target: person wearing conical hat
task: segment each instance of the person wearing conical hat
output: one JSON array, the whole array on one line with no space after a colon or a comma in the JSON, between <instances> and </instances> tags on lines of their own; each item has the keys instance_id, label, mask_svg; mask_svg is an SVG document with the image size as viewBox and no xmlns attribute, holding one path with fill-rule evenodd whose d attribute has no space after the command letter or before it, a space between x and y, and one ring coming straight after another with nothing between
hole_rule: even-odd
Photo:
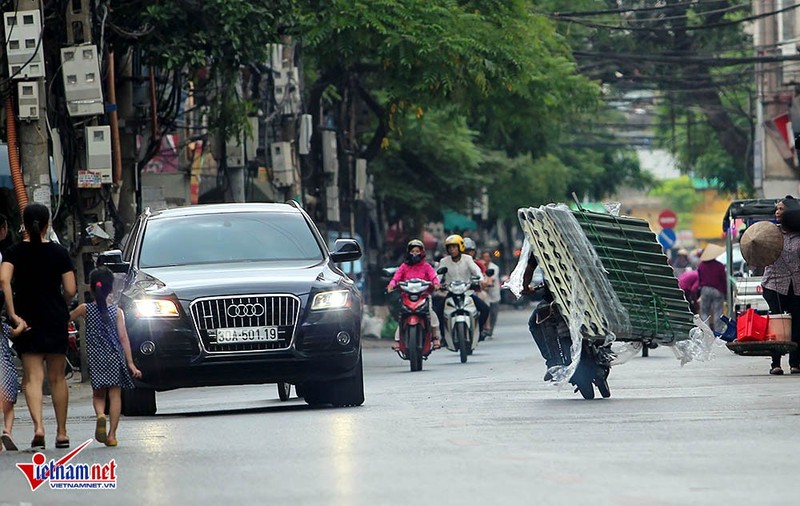
<instances>
[{"instance_id":1,"label":"person wearing conical hat","mask_svg":"<svg viewBox=\"0 0 800 506\"><path fill-rule=\"evenodd\" d=\"M723 308L727 286L727 278L724 265L717 260L718 256L725 252L725 248L715 244L708 244L700 257L700 263L697 270L699 279L698 283L700 288L700 316L715 332L721 332L724 325L720 318L723 314Z\"/></svg>"},{"instance_id":2,"label":"person wearing conical hat","mask_svg":"<svg viewBox=\"0 0 800 506\"><path fill-rule=\"evenodd\" d=\"M762 280L763 296L773 314L790 313L792 318L791 331L793 342L800 343L800 233L787 228L783 221L784 212L800 210L800 201L789 195L776 203L775 217L778 222L784 237L783 248L780 256L773 264L766 266ZM788 355L791 374L800 374L800 351L796 349ZM777 375L783 375L783 370L781 366L781 355L773 355L770 374Z\"/></svg>"}]
</instances>

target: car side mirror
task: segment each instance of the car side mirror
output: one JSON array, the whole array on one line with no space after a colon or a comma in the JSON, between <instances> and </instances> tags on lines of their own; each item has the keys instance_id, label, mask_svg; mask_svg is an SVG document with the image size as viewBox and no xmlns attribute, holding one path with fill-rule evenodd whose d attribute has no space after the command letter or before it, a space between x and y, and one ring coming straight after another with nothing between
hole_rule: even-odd
<instances>
[{"instance_id":1,"label":"car side mirror","mask_svg":"<svg viewBox=\"0 0 800 506\"><path fill-rule=\"evenodd\" d=\"M442 275L447 273L448 272L448 268L446 267L441 267L437 270L437 274Z\"/></svg>"},{"instance_id":2,"label":"car side mirror","mask_svg":"<svg viewBox=\"0 0 800 506\"><path fill-rule=\"evenodd\" d=\"M361 247L355 239L337 239L334 244L334 250L331 254L332 261L336 263L354 261L359 259L362 255Z\"/></svg>"},{"instance_id":3,"label":"car side mirror","mask_svg":"<svg viewBox=\"0 0 800 506\"><path fill-rule=\"evenodd\" d=\"M123 261L121 250L116 249L114 250L110 250L100 253L97 259L96 264L97 267L104 266L113 272L118 273L127 273L130 267L130 263Z\"/></svg>"},{"instance_id":4,"label":"car side mirror","mask_svg":"<svg viewBox=\"0 0 800 506\"><path fill-rule=\"evenodd\" d=\"M485 274L490 277L494 275L495 274L495 270L493 269L487 269Z\"/></svg>"}]
</instances>

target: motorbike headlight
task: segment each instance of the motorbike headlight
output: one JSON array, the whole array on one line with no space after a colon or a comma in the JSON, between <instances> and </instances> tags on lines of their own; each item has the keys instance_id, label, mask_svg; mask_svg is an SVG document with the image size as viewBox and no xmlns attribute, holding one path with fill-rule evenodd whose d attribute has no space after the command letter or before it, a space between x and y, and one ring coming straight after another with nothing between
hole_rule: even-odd
<instances>
[{"instance_id":1,"label":"motorbike headlight","mask_svg":"<svg viewBox=\"0 0 800 506\"><path fill-rule=\"evenodd\" d=\"M135 310L135 314L137 317L148 318L157 318L161 317L170 318L179 316L178 308L174 302L170 300L160 299L141 299L134 301Z\"/></svg>"},{"instance_id":2,"label":"motorbike headlight","mask_svg":"<svg viewBox=\"0 0 800 506\"><path fill-rule=\"evenodd\" d=\"M467 285L464 283L451 283L448 288L451 293L458 295L464 294L465 293L467 289Z\"/></svg>"},{"instance_id":3,"label":"motorbike headlight","mask_svg":"<svg viewBox=\"0 0 800 506\"><path fill-rule=\"evenodd\" d=\"M419 294L423 292L427 289L427 286L425 286L421 284L416 284L414 285L409 285L407 289L408 293L413 294Z\"/></svg>"},{"instance_id":4,"label":"motorbike headlight","mask_svg":"<svg viewBox=\"0 0 800 506\"><path fill-rule=\"evenodd\" d=\"M315 295L311 306L311 310L341 309L350 307L350 295L348 290L338 290L319 293Z\"/></svg>"}]
</instances>

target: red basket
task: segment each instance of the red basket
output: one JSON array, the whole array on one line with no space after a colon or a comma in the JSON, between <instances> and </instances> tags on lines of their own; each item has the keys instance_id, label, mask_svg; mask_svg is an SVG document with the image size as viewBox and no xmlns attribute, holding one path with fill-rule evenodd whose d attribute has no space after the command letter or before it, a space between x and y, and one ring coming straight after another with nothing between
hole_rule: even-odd
<instances>
[{"instance_id":1,"label":"red basket","mask_svg":"<svg viewBox=\"0 0 800 506\"><path fill-rule=\"evenodd\" d=\"M752 341L762 341L766 340L769 317L760 315L753 309L749 309L737 318L737 341L741 342Z\"/></svg>"}]
</instances>

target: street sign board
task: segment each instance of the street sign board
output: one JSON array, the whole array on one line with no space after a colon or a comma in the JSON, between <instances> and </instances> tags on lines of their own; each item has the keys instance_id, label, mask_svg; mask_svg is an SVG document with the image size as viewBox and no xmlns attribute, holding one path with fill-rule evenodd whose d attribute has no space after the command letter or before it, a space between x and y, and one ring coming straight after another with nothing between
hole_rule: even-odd
<instances>
[{"instance_id":1,"label":"street sign board","mask_svg":"<svg viewBox=\"0 0 800 506\"><path fill-rule=\"evenodd\" d=\"M664 228L658 235L657 239L664 249L671 249L675 245L677 238L676 232L671 228Z\"/></svg>"},{"instance_id":2,"label":"street sign board","mask_svg":"<svg viewBox=\"0 0 800 506\"><path fill-rule=\"evenodd\" d=\"M677 221L677 216L675 212L671 210L663 210L658 216L658 222L659 226L663 229L672 229L676 227Z\"/></svg>"}]
</instances>

